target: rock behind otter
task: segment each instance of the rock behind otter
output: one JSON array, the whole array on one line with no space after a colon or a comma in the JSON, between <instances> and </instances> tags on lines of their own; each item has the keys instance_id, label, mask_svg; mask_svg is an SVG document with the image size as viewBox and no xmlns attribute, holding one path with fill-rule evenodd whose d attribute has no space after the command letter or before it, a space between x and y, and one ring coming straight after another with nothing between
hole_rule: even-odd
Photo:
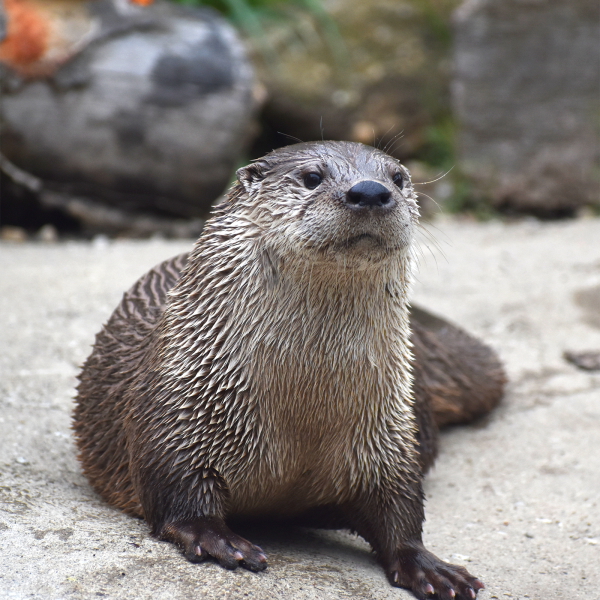
<instances>
[{"instance_id":1,"label":"rock behind otter","mask_svg":"<svg viewBox=\"0 0 600 600\"><path fill-rule=\"evenodd\" d=\"M461 568L439 561L421 543L423 512L422 476L435 457L437 424L467 420L484 413L500 400L504 378L495 354L464 332L422 311L414 310L412 344L408 300L412 263L412 242L418 214L409 174L398 162L378 150L358 144L325 142L283 148L238 171L238 181L223 204L217 207L190 256L177 257L148 272L127 294L100 334L82 372L74 424L84 471L95 489L109 502L148 521L154 535L177 543L191 561L211 556L228 568L240 564L256 571L267 566L263 551L230 531L225 521L231 517L287 519L354 529L370 542L393 584L411 589L418 598L435 592L441 597L473 598L483 585Z\"/></svg>"}]
</instances>

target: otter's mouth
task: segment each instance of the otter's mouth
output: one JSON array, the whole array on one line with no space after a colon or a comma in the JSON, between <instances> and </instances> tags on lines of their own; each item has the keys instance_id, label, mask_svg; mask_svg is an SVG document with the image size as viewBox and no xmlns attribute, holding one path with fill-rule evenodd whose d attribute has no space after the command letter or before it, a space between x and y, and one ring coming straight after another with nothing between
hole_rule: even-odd
<instances>
[{"instance_id":1,"label":"otter's mouth","mask_svg":"<svg viewBox=\"0 0 600 600\"><path fill-rule=\"evenodd\" d=\"M344 254L361 255L365 255L375 254L379 256L380 254L388 255L404 249L406 244L398 243L398 240L391 240L383 236L371 233L361 233L355 235L318 245L318 251L325 254L332 252Z\"/></svg>"},{"instance_id":2,"label":"otter's mouth","mask_svg":"<svg viewBox=\"0 0 600 600\"><path fill-rule=\"evenodd\" d=\"M380 247L385 247L388 245L383 238L377 235L368 233L363 233L358 235L347 238L341 245L346 248L352 248L358 245L364 245Z\"/></svg>"}]
</instances>

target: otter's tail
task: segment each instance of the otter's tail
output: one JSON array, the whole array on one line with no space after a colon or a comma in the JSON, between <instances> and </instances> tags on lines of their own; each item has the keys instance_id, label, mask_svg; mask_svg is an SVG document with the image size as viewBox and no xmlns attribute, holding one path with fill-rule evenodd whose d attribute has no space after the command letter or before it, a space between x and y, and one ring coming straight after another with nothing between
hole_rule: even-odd
<instances>
[{"instance_id":1,"label":"otter's tail","mask_svg":"<svg viewBox=\"0 0 600 600\"><path fill-rule=\"evenodd\" d=\"M415 381L414 385L415 401L423 466L426 471L432 463L437 451L437 428L451 424L467 423L490 412L501 400L506 379L500 360L492 349L456 326L416 306L411 306L411 320Z\"/></svg>"}]
</instances>

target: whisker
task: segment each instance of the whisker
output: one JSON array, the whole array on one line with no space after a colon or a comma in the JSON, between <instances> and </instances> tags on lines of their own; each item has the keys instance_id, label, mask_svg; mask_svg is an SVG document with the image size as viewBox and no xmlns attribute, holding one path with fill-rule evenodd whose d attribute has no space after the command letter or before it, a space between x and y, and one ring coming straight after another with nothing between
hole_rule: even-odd
<instances>
[{"instance_id":1,"label":"whisker","mask_svg":"<svg viewBox=\"0 0 600 600\"><path fill-rule=\"evenodd\" d=\"M399 133L392 137L392 138L385 146L383 151L389 154L393 153L391 152L396 148L390 148L397 140L402 139L404 131L405 130L401 130Z\"/></svg>"},{"instance_id":2,"label":"whisker","mask_svg":"<svg viewBox=\"0 0 600 600\"><path fill-rule=\"evenodd\" d=\"M415 193L419 196L423 196L429 199L436 205L440 212L443 212L441 206L434 198L423 192L417 192Z\"/></svg>"},{"instance_id":3,"label":"whisker","mask_svg":"<svg viewBox=\"0 0 600 600\"><path fill-rule=\"evenodd\" d=\"M432 227L430 228L434 229L445 238L443 241L446 245L452 246L451 240L445 232L437 227L433 222L428 222L427 227ZM419 227L425 230L428 234L433 236L423 224L419 223ZM435 237L433 239L437 240Z\"/></svg>"},{"instance_id":4,"label":"whisker","mask_svg":"<svg viewBox=\"0 0 600 600\"><path fill-rule=\"evenodd\" d=\"M433 183L438 181L442 179L448 175L454 168L454 164L449 170L439 176L435 179L430 181L415 183L412 184L414 185L425 185Z\"/></svg>"},{"instance_id":5,"label":"whisker","mask_svg":"<svg viewBox=\"0 0 600 600\"><path fill-rule=\"evenodd\" d=\"M277 131L277 133L291 139L296 141L300 143L302 143L305 141L295 136L287 134L283 132Z\"/></svg>"},{"instance_id":6,"label":"whisker","mask_svg":"<svg viewBox=\"0 0 600 600\"><path fill-rule=\"evenodd\" d=\"M421 272L421 266L419 258L416 253L416 246L413 250L411 260L411 273L413 277L415 282L421 283L421 282L418 276ZM424 256L420 247L420 244L418 240L415 240L415 244L419 244L419 251L424 261Z\"/></svg>"},{"instance_id":7,"label":"whisker","mask_svg":"<svg viewBox=\"0 0 600 600\"><path fill-rule=\"evenodd\" d=\"M388 129L379 139L377 146L377 149L380 149L381 144L387 135L396 125L397 124L392 124ZM385 147L383 151L386 152ZM386 146L387 148L387 143Z\"/></svg>"},{"instance_id":8,"label":"whisker","mask_svg":"<svg viewBox=\"0 0 600 600\"><path fill-rule=\"evenodd\" d=\"M436 265L436 269L439 275L439 266L436 255L431 248L425 241L421 241L420 243L421 243L426 247L433 259ZM423 255L423 261L427 263L427 259L425 255Z\"/></svg>"},{"instance_id":9,"label":"whisker","mask_svg":"<svg viewBox=\"0 0 600 600\"><path fill-rule=\"evenodd\" d=\"M432 249L432 247L436 249L438 253L442 256L448 264L448 259L437 238L429 231L423 226L419 223L418 230L422 237L419 241L427 248L434 259L439 272L439 267L436 254Z\"/></svg>"},{"instance_id":10,"label":"whisker","mask_svg":"<svg viewBox=\"0 0 600 600\"><path fill-rule=\"evenodd\" d=\"M425 257L420 240L416 239L415 240L415 256L414 256L416 264L420 271L420 266L419 255L425 262Z\"/></svg>"},{"instance_id":11,"label":"whisker","mask_svg":"<svg viewBox=\"0 0 600 600\"><path fill-rule=\"evenodd\" d=\"M393 154L402 144L403 136L399 138L398 139L394 145L388 150L388 154L393 155Z\"/></svg>"}]
</instances>

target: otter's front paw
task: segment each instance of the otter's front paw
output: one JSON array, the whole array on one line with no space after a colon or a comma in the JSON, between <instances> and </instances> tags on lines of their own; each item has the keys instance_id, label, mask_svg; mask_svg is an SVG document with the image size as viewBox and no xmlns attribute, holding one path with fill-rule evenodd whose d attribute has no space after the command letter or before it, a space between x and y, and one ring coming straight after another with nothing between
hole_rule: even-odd
<instances>
[{"instance_id":1,"label":"otter's front paw","mask_svg":"<svg viewBox=\"0 0 600 600\"><path fill-rule=\"evenodd\" d=\"M224 568L235 569L238 564L253 571L263 571L267 566L267 559L261 548L252 544L231 531L222 519L215 517L211 518L201 518L191 521L170 523L164 526L160 534L161 538L175 543L181 547L186 558L192 562L200 562L210 556L217 560Z\"/></svg>"},{"instance_id":2,"label":"otter's front paw","mask_svg":"<svg viewBox=\"0 0 600 600\"><path fill-rule=\"evenodd\" d=\"M465 568L444 562L428 551L420 544L405 544L395 552L394 556L386 570L389 578L393 585L411 590L416 597L421 600L474 600L479 590L484 588L484 584L469 574Z\"/></svg>"}]
</instances>

